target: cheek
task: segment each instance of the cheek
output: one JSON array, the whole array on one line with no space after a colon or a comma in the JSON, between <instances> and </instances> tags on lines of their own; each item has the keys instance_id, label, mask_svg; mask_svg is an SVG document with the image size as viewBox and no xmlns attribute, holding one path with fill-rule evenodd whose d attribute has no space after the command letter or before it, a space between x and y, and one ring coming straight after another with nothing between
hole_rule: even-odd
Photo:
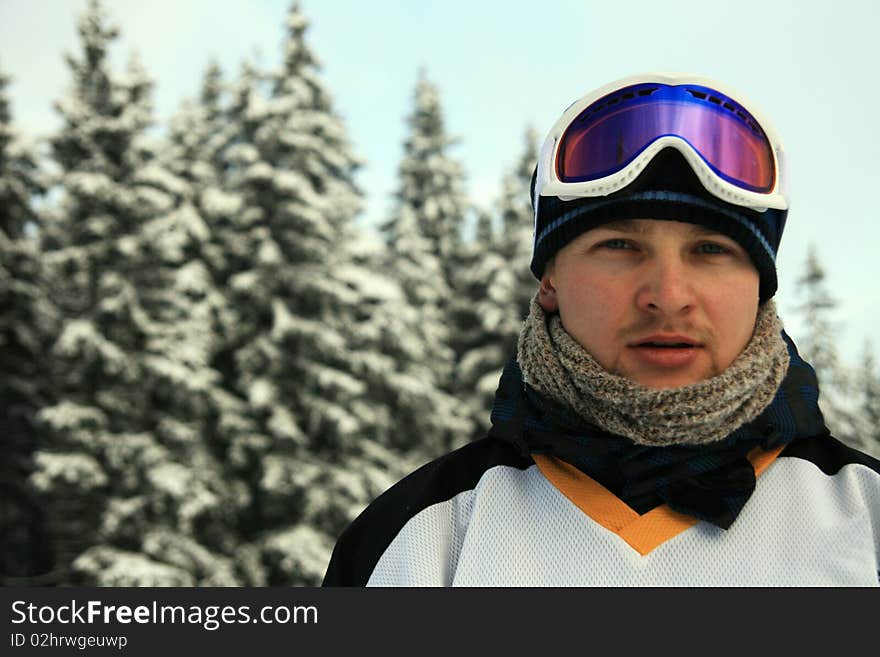
<instances>
[{"instance_id":1,"label":"cheek","mask_svg":"<svg viewBox=\"0 0 880 657\"><path fill-rule=\"evenodd\" d=\"M613 338L622 324L625 311L624 294L613 285L599 284L599 281L592 280L589 286L583 284L579 285L566 286L564 292L559 298L559 311L565 330L600 362L610 357L613 349Z\"/></svg>"},{"instance_id":2,"label":"cheek","mask_svg":"<svg viewBox=\"0 0 880 657\"><path fill-rule=\"evenodd\" d=\"M721 357L723 361L722 366L726 367L741 353L753 335L758 309L758 286L746 283L740 286L729 288L730 293L715 304L715 322L721 342Z\"/></svg>"},{"instance_id":3,"label":"cheek","mask_svg":"<svg viewBox=\"0 0 880 657\"><path fill-rule=\"evenodd\" d=\"M568 268L565 276L559 280L558 292L565 299L570 310L579 307L597 308L606 306L608 302L619 295L619 283L614 277L606 275L596 267L572 267Z\"/></svg>"}]
</instances>

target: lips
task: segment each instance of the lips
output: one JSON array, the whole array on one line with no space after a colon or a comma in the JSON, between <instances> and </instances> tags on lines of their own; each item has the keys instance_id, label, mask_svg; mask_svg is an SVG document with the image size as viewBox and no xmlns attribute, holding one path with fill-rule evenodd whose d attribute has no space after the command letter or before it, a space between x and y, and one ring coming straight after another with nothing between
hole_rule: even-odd
<instances>
[{"instance_id":1,"label":"lips","mask_svg":"<svg viewBox=\"0 0 880 657\"><path fill-rule=\"evenodd\" d=\"M703 345L699 342L687 336L676 334L659 334L644 337L632 342L628 345L636 359L646 365L663 369L675 369L688 366L696 359Z\"/></svg>"},{"instance_id":2,"label":"lips","mask_svg":"<svg viewBox=\"0 0 880 657\"><path fill-rule=\"evenodd\" d=\"M684 335L678 334L654 334L631 342L628 346L633 347L681 348L694 347L702 346L700 342Z\"/></svg>"}]
</instances>

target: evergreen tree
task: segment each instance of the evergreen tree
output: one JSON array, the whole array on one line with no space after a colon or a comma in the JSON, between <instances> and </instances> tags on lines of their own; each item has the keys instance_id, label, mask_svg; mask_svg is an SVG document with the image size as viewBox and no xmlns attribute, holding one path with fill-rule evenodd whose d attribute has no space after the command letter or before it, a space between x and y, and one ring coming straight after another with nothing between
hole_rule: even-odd
<instances>
[{"instance_id":1,"label":"evergreen tree","mask_svg":"<svg viewBox=\"0 0 880 657\"><path fill-rule=\"evenodd\" d=\"M522 153L512 169L506 173L502 181L501 196L499 203L501 220L500 251L515 274L510 290L509 314L506 320L507 349L512 353L523 321L529 311L529 304L536 291L537 285L530 268L534 236L534 212L531 202L531 179L536 166L538 154L538 135L530 126L525 132Z\"/></svg>"},{"instance_id":2,"label":"evergreen tree","mask_svg":"<svg viewBox=\"0 0 880 657\"><path fill-rule=\"evenodd\" d=\"M228 123L223 102L225 89L221 70L217 62L211 62L205 71L199 96L196 100L185 100L180 109L170 120L167 147L161 155L164 165L175 175L189 182L198 191L210 185L222 183L223 178L222 148L228 136Z\"/></svg>"},{"instance_id":3,"label":"evergreen tree","mask_svg":"<svg viewBox=\"0 0 880 657\"><path fill-rule=\"evenodd\" d=\"M248 269L251 255L240 248L236 218L242 211L242 200L240 196L226 189L229 176L227 169L229 164L228 151L235 144L237 128L226 102L227 92L219 66L213 61L206 69L198 99L184 101L181 108L172 118L169 125L167 147L160 155L163 164L171 173L186 182L187 190L186 202L194 216L198 216L204 224L200 246L200 255L220 289L224 286L232 274ZM243 76L236 87L236 101L243 107L255 83L255 71L245 64Z\"/></svg>"},{"instance_id":4,"label":"evergreen tree","mask_svg":"<svg viewBox=\"0 0 880 657\"><path fill-rule=\"evenodd\" d=\"M803 356L815 369L821 388L820 407L831 431L837 437L858 447L861 443L854 425L853 410L849 404L851 383L838 355L836 343L840 336L831 319L831 314L838 304L825 287L826 274L819 261L815 248L811 246L808 252L804 273L798 281L798 292L803 300L798 308L804 319L805 332L799 341L799 348Z\"/></svg>"},{"instance_id":5,"label":"evergreen tree","mask_svg":"<svg viewBox=\"0 0 880 657\"><path fill-rule=\"evenodd\" d=\"M482 211L478 216L474 239L463 246L455 281L456 293L449 309L455 329L453 346L457 355L456 361L455 392L471 422L470 435L473 439L483 436L488 428L491 404L503 366L510 355L506 350L505 320L509 314L510 294L514 277L510 262L505 260L499 250L500 243L493 226L491 215Z\"/></svg>"},{"instance_id":6,"label":"evergreen tree","mask_svg":"<svg viewBox=\"0 0 880 657\"><path fill-rule=\"evenodd\" d=\"M397 457L375 439L389 419L375 409L366 377L372 354L359 341L358 324L363 314L361 294L348 278L354 261L349 244L357 241L353 220L362 200L353 178L359 163L351 150L345 130L320 79L319 64L304 40L308 23L295 2L287 15L282 65L276 73L262 73L247 65L234 87L229 114L235 128L222 154L228 194L229 226L214 224L223 255L224 291L235 313L235 329L214 361L233 398L244 402L254 423L239 427L230 448L234 476L245 485L251 499L241 521L242 538L260 552L270 584L316 583L323 574L333 543L347 522L397 477Z\"/></svg>"},{"instance_id":7,"label":"evergreen tree","mask_svg":"<svg viewBox=\"0 0 880 657\"><path fill-rule=\"evenodd\" d=\"M153 406L157 416L156 433L162 443L174 447L175 463L189 466L178 471L180 500L176 501L178 525L185 530L175 535L166 531L145 547L171 550L196 582L255 584L265 583L265 573L256 550L241 540L239 527L252 499L246 485L226 475L234 440L244 427L254 427L245 404L229 392L214 365L215 357L223 348L235 318L216 279L224 273L210 204L204 202L222 184L219 166L223 121L219 102L219 68L208 68L199 106L189 115L186 106L173 123L166 151L154 153L149 182L174 197L173 209L144 224L141 237L145 259L151 263L150 285L145 289L154 322L144 359L151 377ZM184 508L200 510L193 525ZM217 573L212 580L205 577L211 571Z\"/></svg>"},{"instance_id":8,"label":"evergreen tree","mask_svg":"<svg viewBox=\"0 0 880 657\"><path fill-rule=\"evenodd\" d=\"M435 456L469 439L472 432L468 406L455 397L456 387L454 382L456 355L454 343L457 332L453 303L456 268L465 266L461 230L467 202L462 192L463 176L460 165L448 155L448 148L456 141L446 134L438 90L422 73L415 88L413 110L407 121L409 128L399 169L399 179L392 216L380 227L388 248L387 269L402 288L403 298L388 318L387 338L383 347L394 358L403 381L408 381L405 401L393 405L413 409L399 425L398 444L409 449L421 450L426 456Z\"/></svg>"},{"instance_id":9,"label":"evergreen tree","mask_svg":"<svg viewBox=\"0 0 880 657\"><path fill-rule=\"evenodd\" d=\"M53 349L57 401L39 413L48 438L36 456L37 468L30 479L51 515L56 583L87 583L103 585L161 585L234 584L243 581L228 553L233 550L225 527L239 504L239 492L224 482L213 454L201 444L197 416L209 373L184 349L199 352L188 339L199 331L180 334L192 326L180 321L180 263L167 256L189 227L175 212L186 185L158 164L155 142L145 132L152 122L151 82L135 59L124 76L114 76L107 63L107 51L118 34L96 0L91 2L77 25L84 48L80 57L67 57L74 76L73 90L56 104L65 125L51 140L53 157L59 169L59 197L41 235L50 274L51 292L66 321Z\"/></svg>"},{"instance_id":10,"label":"evergreen tree","mask_svg":"<svg viewBox=\"0 0 880 657\"><path fill-rule=\"evenodd\" d=\"M498 202L500 231L496 232L491 216L484 214L479 218L474 241L468 245L468 261L459 270L456 299L458 338L457 350L459 354L457 376L459 398L469 401L475 437L487 430L490 407L502 370L508 359L515 355L518 336L536 286L535 280L529 269L531 251L533 218L529 195L530 183L536 160L536 138L533 130L526 130L524 151L515 165L502 179L502 192Z\"/></svg>"},{"instance_id":11,"label":"evergreen tree","mask_svg":"<svg viewBox=\"0 0 880 657\"><path fill-rule=\"evenodd\" d=\"M0 558L0 585L33 581L28 579L43 573L51 567L51 555L47 553L47 538L42 510L28 483L33 467L34 438L38 431L35 416L39 409L51 401L51 391L44 357L56 328L54 311L44 292L43 272L32 233L39 223L31 199L44 192L44 182L32 150L15 131L5 89L9 81L0 70L0 433L3 437L4 455L0 470L0 533L3 537L4 549Z\"/></svg>"},{"instance_id":12,"label":"evergreen tree","mask_svg":"<svg viewBox=\"0 0 880 657\"><path fill-rule=\"evenodd\" d=\"M870 342L866 341L862 363L858 378L858 395L861 399L858 418L859 436L866 451L876 457L880 458L880 376Z\"/></svg>"},{"instance_id":13,"label":"evergreen tree","mask_svg":"<svg viewBox=\"0 0 880 657\"><path fill-rule=\"evenodd\" d=\"M410 131L404 145L404 155L399 167L400 182L397 193L398 211L383 227L388 242L395 250L400 231L406 229L405 222L412 222L427 241L431 253L439 260L447 286L451 281L456 259L462 238L462 229L469 204L464 193L464 178L461 165L449 155L448 150L458 140L447 135L438 88L421 72L414 93L414 110L407 120Z\"/></svg>"},{"instance_id":14,"label":"evergreen tree","mask_svg":"<svg viewBox=\"0 0 880 657\"><path fill-rule=\"evenodd\" d=\"M165 323L188 333L188 337L169 335L168 344L198 345L198 361L208 367L211 380L202 436L227 462L236 463L240 455L240 443L260 432L243 396L238 393L238 374L233 358L239 318L229 298L228 282L231 276L249 269L253 255L243 249L238 220L243 210L242 196L227 189L227 150L235 143L237 128L226 102L227 92L219 66L212 62L206 69L198 99L185 101L170 122L167 147L160 155L163 165L185 183L184 194L176 211L160 228L152 242L157 245L165 244L170 252L161 257L177 264L177 279L169 285L182 291L181 303L170 303L168 310L176 314L177 319ZM237 88L237 98L246 98L254 85L255 72L247 64Z\"/></svg>"}]
</instances>

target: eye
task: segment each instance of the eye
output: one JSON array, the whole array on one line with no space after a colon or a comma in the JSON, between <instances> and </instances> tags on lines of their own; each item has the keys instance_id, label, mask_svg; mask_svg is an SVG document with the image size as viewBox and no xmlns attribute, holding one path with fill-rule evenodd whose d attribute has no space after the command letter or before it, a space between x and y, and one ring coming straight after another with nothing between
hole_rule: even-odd
<instances>
[{"instance_id":1,"label":"eye","mask_svg":"<svg viewBox=\"0 0 880 657\"><path fill-rule=\"evenodd\" d=\"M718 255L731 253L730 249L720 244L712 242L705 242L698 245L697 249L701 254Z\"/></svg>"},{"instance_id":2,"label":"eye","mask_svg":"<svg viewBox=\"0 0 880 657\"><path fill-rule=\"evenodd\" d=\"M613 250L633 249L633 245L627 240L619 238L613 238L599 243L597 246L601 248L605 248Z\"/></svg>"}]
</instances>

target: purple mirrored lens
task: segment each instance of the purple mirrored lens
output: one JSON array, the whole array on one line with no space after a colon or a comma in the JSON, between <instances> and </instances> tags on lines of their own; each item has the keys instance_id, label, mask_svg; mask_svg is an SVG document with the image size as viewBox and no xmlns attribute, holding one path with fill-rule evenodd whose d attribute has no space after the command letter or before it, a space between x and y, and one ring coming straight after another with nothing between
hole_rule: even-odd
<instances>
[{"instance_id":1,"label":"purple mirrored lens","mask_svg":"<svg viewBox=\"0 0 880 657\"><path fill-rule=\"evenodd\" d=\"M776 179L772 147L764 132L744 109L729 98L710 89L690 85L673 87L653 84L630 87L605 97L586 108L569 126L562 138L557 159L557 175L562 182L577 182L599 179L621 170L656 139L668 135L679 136L690 144L716 173L733 184L756 192L770 192Z\"/></svg>"}]
</instances>

